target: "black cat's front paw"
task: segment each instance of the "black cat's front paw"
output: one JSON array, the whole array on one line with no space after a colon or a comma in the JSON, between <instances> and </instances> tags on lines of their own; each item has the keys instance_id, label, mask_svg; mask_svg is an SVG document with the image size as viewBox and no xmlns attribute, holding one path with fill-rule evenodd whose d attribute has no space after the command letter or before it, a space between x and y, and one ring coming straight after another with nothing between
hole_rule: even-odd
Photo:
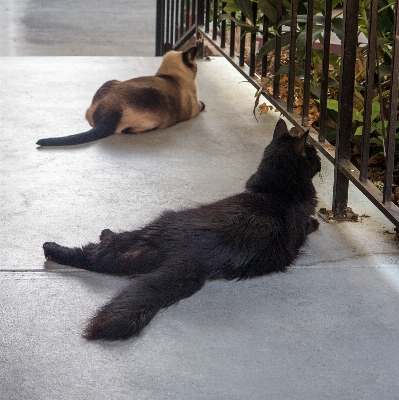
<instances>
[{"instance_id":1,"label":"black cat's front paw","mask_svg":"<svg viewBox=\"0 0 399 400\"><path fill-rule=\"evenodd\" d=\"M316 231L319 227L319 221L314 218L310 218L308 221L306 229L307 234L309 234Z\"/></svg>"},{"instance_id":2,"label":"black cat's front paw","mask_svg":"<svg viewBox=\"0 0 399 400\"><path fill-rule=\"evenodd\" d=\"M58 254L59 250L59 249L61 246L54 242L45 242L43 245L44 254L46 259L51 260L55 260L56 258L56 254Z\"/></svg>"}]
</instances>

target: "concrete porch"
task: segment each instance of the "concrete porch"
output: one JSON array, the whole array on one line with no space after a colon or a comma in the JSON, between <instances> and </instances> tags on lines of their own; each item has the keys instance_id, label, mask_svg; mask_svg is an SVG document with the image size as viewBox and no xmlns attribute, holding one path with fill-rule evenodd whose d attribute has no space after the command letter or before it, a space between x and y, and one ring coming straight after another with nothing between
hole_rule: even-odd
<instances>
[{"instance_id":1,"label":"concrete porch","mask_svg":"<svg viewBox=\"0 0 399 400\"><path fill-rule=\"evenodd\" d=\"M356 189L351 187L349 204L358 214L365 215L358 223L327 224L321 221L320 230L309 237L301 256L287 273L238 283L210 282L200 292L157 315L139 338L120 343L86 342L79 334L95 310L125 285L125 280L77 270L45 262L41 246L44 241L55 241L66 245L77 246L96 240L102 229L128 230L140 227L165 209L177 209L215 200L242 190L245 181L256 169L279 115L272 112L255 120L252 114L254 90L222 57L199 62L197 83L200 99L206 103L206 110L194 119L171 128L139 135L118 135L80 147L38 149L35 144L38 138L76 133L88 129L84 114L96 89L108 79L124 79L155 73L160 61L154 57L101 56L48 57L1 57L0 155L1 241L0 264L0 397L6 400L101 399L260 399L282 400L291 399L399 399L399 244L394 240L393 227ZM332 166L323 159L322 174L314 179L322 208L331 206Z\"/></svg>"}]
</instances>

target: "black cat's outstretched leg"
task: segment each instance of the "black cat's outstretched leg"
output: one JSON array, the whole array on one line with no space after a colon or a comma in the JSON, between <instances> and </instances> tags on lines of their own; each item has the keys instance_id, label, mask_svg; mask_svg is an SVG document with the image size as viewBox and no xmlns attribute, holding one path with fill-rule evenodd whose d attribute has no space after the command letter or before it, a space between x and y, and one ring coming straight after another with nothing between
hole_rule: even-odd
<instances>
[{"instance_id":1,"label":"black cat's outstretched leg","mask_svg":"<svg viewBox=\"0 0 399 400\"><path fill-rule=\"evenodd\" d=\"M152 267L153 268L158 266L159 262L157 254L144 246L140 247L139 241L140 237L140 231L126 232L119 234L115 233L108 229L101 231L100 239L100 243L90 243L80 248L70 248L62 246L52 242L46 242L43 246L45 257L49 260L62 264L95 272L123 276L135 275L151 271L152 261L158 261L158 265Z\"/></svg>"},{"instance_id":2,"label":"black cat's outstretched leg","mask_svg":"<svg viewBox=\"0 0 399 400\"><path fill-rule=\"evenodd\" d=\"M76 248L74 249L62 246L59 245L53 242L45 242L43 246L45 256L47 259L63 265L67 265L79 268L90 269L91 265L90 261L86 253L82 249Z\"/></svg>"},{"instance_id":3,"label":"black cat's outstretched leg","mask_svg":"<svg viewBox=\"0 0 399 400\"><path fill-rule=\"evenodd\" d=\"M140 333L144 327L148 324L158 311L192 295L202 288L206 280L205 274L197 271L184 269L184 271L172 267L168 268L164 266L162 268L133 280L129 286L107 304L99 310L89 323L83 335L87 340L106 340L110 341L119 340L125 340Z\"/></svg>"}]
</instances>

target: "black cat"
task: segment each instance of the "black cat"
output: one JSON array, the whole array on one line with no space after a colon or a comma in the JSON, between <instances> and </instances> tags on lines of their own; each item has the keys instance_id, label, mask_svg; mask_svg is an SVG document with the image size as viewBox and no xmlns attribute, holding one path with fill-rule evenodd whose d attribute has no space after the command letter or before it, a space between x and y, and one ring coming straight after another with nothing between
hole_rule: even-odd
<instances>
[{"instance_id":1,"label":"black cat","mask_svg":"<svg viewBox=\"0 0 399 400\"><path fill-rule=\"evenodd\" d=\"M207 280L224 279L230 280L251 278L275 272L284 271L296 257L308 234L318 229L319 222L312 217L317 203L316 192L312 182L313 176L320 171L320 160L314 147L306 143L308 132L299 137L291 137L283 120L278 120L272 141L266 148L258 169L246 183L246 191L211 204L177 212L171 211L166 212L143 228L132 232L114 233L107 229L101 233L100 243L72 249L53 243L45 243L43 247L46 258L58 263L101 273L128 276L132 278L129 286L98 311L87 327L83 336L88 339L122 340L138 334L160 310L196 293Z\"/></svg>"}]
</instances>

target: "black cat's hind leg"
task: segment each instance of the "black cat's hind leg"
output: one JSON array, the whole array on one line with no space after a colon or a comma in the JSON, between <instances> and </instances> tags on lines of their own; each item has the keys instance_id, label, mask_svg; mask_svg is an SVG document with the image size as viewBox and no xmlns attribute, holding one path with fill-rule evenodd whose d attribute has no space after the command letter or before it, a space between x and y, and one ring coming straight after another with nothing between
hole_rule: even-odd
<instances>
[{"instance_id":1,"label":"black cat's hind leg","mask_svg":"<svg viewBox=\"0 0 399 400\"><path fill-rule=\"evenodd\" d=\"M86 253L82 249L78 248L70 248L59 245L53 242L47 242L43 244L44 255L47 259L55 262L60 264L85 269L91 269L91 264L89 259Z\"/></svg>"},{"instance_id":2,"label":"black cat's hind leg","mask_svg":"<svg viewBox=\"0 0 399 400\"><path fill-rule=\"evenodd\" d=\"M106 340L110 341L125 340L133 336L137 336L156 314L160 310L174 304L180 300L191 296L202 288L207 278L203 273L190 269L181 270L173 267L167 268L162 268L132 280L129 286L98 311L89 323L83 335L87 340Z\"/></svg>"}]
</instances>

